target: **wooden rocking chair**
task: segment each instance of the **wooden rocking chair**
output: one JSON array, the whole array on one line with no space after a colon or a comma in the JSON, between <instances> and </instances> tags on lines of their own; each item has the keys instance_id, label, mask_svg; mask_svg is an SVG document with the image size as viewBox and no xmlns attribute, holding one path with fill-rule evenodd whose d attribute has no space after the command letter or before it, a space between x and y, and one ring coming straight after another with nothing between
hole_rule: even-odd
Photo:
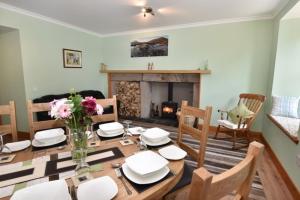
<instances>
[{"instance_id":1,"label":"wooden rocking chair","mask_svg":"<svg viewBox=\"0 0 300 200\"><path fill-rule=\"evenodd\" d=\"M263 104L266 99L267 98L263 95L255 94L240 94L239 97L240 98L238 104L243 103L249 110L253 112L253 116L252 114L251 117L243 118L239 116L237 116L239 119L239 123L235 124L229 121L228 119L228 115L229 111L226 111L218 110L219 113L221 113L221 118L218 122L218 126L216 131L215 138L217 138L219 132L225 133L233 136L233 149L237 149L241 148L248 146L250 142L250 138L249 131L252 125L255 120L257 115L262 107ZM247 145L238 147L238 148L236 146L237 136L241 136L246 137L247 141ZM226 116L226 118L224 118L224 113Z\"/></svg>"}]
</instances>

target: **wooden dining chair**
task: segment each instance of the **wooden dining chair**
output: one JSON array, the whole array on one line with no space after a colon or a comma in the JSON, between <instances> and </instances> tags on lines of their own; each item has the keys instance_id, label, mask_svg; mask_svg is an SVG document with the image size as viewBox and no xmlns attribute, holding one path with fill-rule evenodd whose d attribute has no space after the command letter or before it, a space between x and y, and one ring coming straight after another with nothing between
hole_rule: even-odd
<instances>
[{"instance_id":1,"label":"wooden dining chair","mask_svg":"<svg viewBox=\"0 0 300 200\"><path fill-rule=\"evenodd\" d=\"M36 118L36 113L41 112L50 111L51 108L50 107L49 103L33 103L30 99L27 104L28 120L29 124L30 136L32 140L34 137L35 132L41 130L50 129L54 128L65 127L65 125L63 121L62 120L58 120L52 119L54 120L37 121Z\"/></svg>"},{"instance_id":2,"label":"wooden dining chair","mask_svg":"<svg viewBox=\"0 0 300 200\"><path fill-rule=\"evenodd\" d=\"M5 135L11 134L12 135L12 139L13 141L17 141L18 140L16 122L16 115L15 102L10 100L8 105L0 105L0 117L0 121L2 117L1 116L5 116L5 115L9 116L10 120L9 124L4 124L0 123L0 134Z\"/></svg>"},{"instance_id":3,"label":"wooden dining chair","mask_svg":"<svg viewBox=\"0 0 300 200\"><path fill-rule=\"evenodd\" d=\"M187 101L183 101L181 107L179 122L178 134L177 143L179 147L186 151L189 156L198 163L197 164L196 168L202 167L204 163L206 148L208 137L211 115L212 111L212 107L206 107L205 110L193 107L187 105ZM179 193L187 188L191 181L194 168L193 168L185 163L184 170L182 177L175 187L171 191L168 195L166 195L164 199L172 199ZM200 143L199 149L195 149L191 147L184 142L184 135L187 135L196 140ZM202 122L201 126L194 126L186 123L186 117L194 117L197 122Z\"/></svg>"},{"instance_id":4,"label":"wooden dining chair","mask_svg":"<svg viewBox=\"0 0 300 200\"><path fill-rule=\"evenodd\" d=\"M103 108L107 108L112 107L112 113L108 113L108 114L105 113L101 115L96 115L92 116L92 119L94 123L104 122L117 121L118 121L117 104L117 100L116 95L112 95L114 96L112 98L104 99L98 99L96 100L97 104L100 104Z\"/></svg>"},{"instance_id":5,"label":"wooden dining chair","mask_svg":"<svg viewBox=\"0 0 300 200\"><path fill-rule=\"evenodd\" d=\"M252 142L249 147L247 155L245 159L238 164L232 168L218 175L213 175L204 168L200 168L194 171L189 196L189 200L214 200L219 199L235 191L235 200L242 199L248 199L251 188L252 183L256 172L257 167L260 162L262 155L263 155L264 145L257 142Z\"/></svg>"},{"instance_id":6,"label":"wooden dining chair","mask_svg":"<svg viewBox=\"0 0 300 200\"><path fill-rule=\"evenodd\" d=\"M230 121L228 116L229 112L230 111L226 111L218 110L219 113L221 113L221 118L218 122L218 126L216 131L215 138L217 139L219 132L231 135L233 138L233 149L236 149L245 147L249 145L250 141L250 137L249 133L250 129L258 114L261 109L266 98L264 95L254 94L249 94L245 93L239 95L240 100L239 98L238 106L242 103L251 111L253 112L253 116L252 114L251 117L243 118L239 116L236 116L240 119L239 120L238 124L235 124ZM237 140L237 136L245 137L247 139L247 143L245 146L241 146L237 148L236 144ZM226 115L226 118L224 118L224 115Z\"/></svg>"}]
</instances>

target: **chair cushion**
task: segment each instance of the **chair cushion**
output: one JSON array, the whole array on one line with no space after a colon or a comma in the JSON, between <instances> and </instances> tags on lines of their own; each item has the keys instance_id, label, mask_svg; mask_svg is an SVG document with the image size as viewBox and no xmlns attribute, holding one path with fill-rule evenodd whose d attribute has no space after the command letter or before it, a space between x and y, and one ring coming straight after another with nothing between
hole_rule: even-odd
<instances>
[{"instance_id":1,"label":"chair cushion","mask_svg":"<svg viewBox=\"0 0 300 200\"><path fill-rule=\"evenodd\" d=\"M232 123L237 124L239 123L240 117L243 118L247 118L251 117L254 113L247 108L247 106L242 103L241 103L238 105L233 109L229 111L228 115L230 118Z\"/></svg>"},{"instance_id":2,"label":"chair cushion","mask_svg":"<svg viewBox=\"0 0 300 200\"><path fill-rule=\"evenodd\" d=\"M273 96L272 99L272 108L271 115L278 116L294 118L299 118L298 113L298 105L300 97L282 96Z\"/></svg>"},{"instance_id":3,"label":"chair cushion","mask_svg":"<svg viewBox=\"0 0 300 200\"><path fill-rule=\"evenodd\" d=\"M191 166L186 163L184 163L184 171L182 176L180 180L175 186L168 194L169 194L176 191L177 190L178 190L190 184L192 179L193 172L195 169L195 168Z\"/></svg>"},{"instance_id":4,"label":"chair cushion","mask_svg":"<svg viewBox=\"0 0 300 200\"><path fill-rule=\"evenodd\" d=\"M238 128L238 124L235 124L228 120L219 120L217 121L219 125L223 126L230 129L236 129ZM247 125L243 126L242 124L240 128L247 128Z\"/></svg>"}]
</instances>

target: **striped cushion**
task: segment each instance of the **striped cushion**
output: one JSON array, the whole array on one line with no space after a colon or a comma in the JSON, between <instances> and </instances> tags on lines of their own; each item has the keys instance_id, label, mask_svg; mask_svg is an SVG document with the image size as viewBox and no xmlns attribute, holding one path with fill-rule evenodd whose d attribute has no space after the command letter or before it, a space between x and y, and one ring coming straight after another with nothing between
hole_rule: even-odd
<instances>
[{"instance_id":1,"label":"striped cushion","mask_svg":"<svg viewBox=\"0 0 300 200\"><path fill-rule=\"evenodd\" d=\"M272 98L273 102L271 114L272 115L286 117L295 118L299 118L298 113L298 109L299 97L280 96L273 96Z\"/></svg>"}]
</instances>

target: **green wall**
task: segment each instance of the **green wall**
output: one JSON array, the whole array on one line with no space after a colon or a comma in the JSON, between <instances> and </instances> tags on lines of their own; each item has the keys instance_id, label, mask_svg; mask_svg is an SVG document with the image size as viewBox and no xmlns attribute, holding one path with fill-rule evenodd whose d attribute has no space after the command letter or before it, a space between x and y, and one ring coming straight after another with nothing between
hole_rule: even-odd
<instances>
[{"instance_id":1,"label":"green wall","mask_svg":"<svg viewBox=\"0 0 300 200\"><path fill-rule=\"evenodd\" d=\"M300 153L300 144L297 145L290 140L287 136L270 122L268 118L265 115L264 118L263 133L265 138L280 161L283 166L289 175L289 176L298 188L300 191L300 182L299 167L296 163L296 155ZM276 43L278 38L280 19L300 0L290 0L286 6L277 16L274 20L274 38L272 55L271 60L271 67L268 79L268 91L267 89L268 100L265 107L265 112L269 113L272 105L271 100L273 84L275 81L274 73L276 74L275 64L277 48L280 45Z\"/></svg>"},{"instance_id":2,"label":"green wall","mask_svg":"<svg viewBox=\"0 0 300 200\"><path fill-rule=\"evenodd\" d=\"M134 69L132 68L146 69L147 62L153 62L155 69L197 69L207 58L209 61L209 67L212 71L212 75L203 75L202 82L200 103L202 107L209 105L213 106L213 117L212 124L216 124L218 117L217 109L228 109L236 105L240 93L248 92L266 94L268 80L267 79L270 67L271 52L272 48L273 24L272 20L264 20L262 21L257 21L226 24L181 29L157 32L153 32L111 37L107 37L103 39L103 53L104 63L110 67ZM167 57L135 58L130 58L130 40L158 35L169 35L169 54ZM262 130L262 115L256 122L255 130Z\"/></svg>"},{"instance_id":3,"label":"green wall","mask_svg":"<svg viewBox=\"0 0 300 200\"><path fill-rule=\"evenodd\" d=\"M276 60L274 78L273 90L273 94L289 96L300 96L300 92L298 88L300 84L300 80L299 76L300 72L300 55L299 57L300 51L300 18L293 19L286 19L281 21L280 24L278 40L278 44Z\"/></svg>"},{"instance_id":4,"label":"green wall","mask_svg":"<svg viewBox=\"0 0 300 200\"><path fill-rule=\"evenodd\" d=\"M99 66L103 58L101 45L103 40L97 36L78 31L73 29L51 23L28 16L20 14L0 8L0 25L10 27L19 30L23 70L25 87L26 99L32 99L43 95L55 93L57 94L69 92L70 88L75 88L76 90L95 89L106 92L106 79L105 75L99 73ZM82 69L68 69L63 67L62 48L74 49L82 51ZM22 120L27 123L27 117Z\"/></svg>"},{"instance_id":5,"label":"green wall","mask_svg":"<svg viewBox=\"0 0 300 200\"><path fill-rule=\"evenodd\" d=\"M14 100L16 105L17 120L17 124L18 130L26 130L27 126L27 121L23 120L26 118L26 107L24 79L22 64L22 60L21 53L19 33L17 30L10 30L8 31L0 32L0 89L1 93L0 98L0 105L7 104L10 100Z\"/></svg>"}]
</instances>

